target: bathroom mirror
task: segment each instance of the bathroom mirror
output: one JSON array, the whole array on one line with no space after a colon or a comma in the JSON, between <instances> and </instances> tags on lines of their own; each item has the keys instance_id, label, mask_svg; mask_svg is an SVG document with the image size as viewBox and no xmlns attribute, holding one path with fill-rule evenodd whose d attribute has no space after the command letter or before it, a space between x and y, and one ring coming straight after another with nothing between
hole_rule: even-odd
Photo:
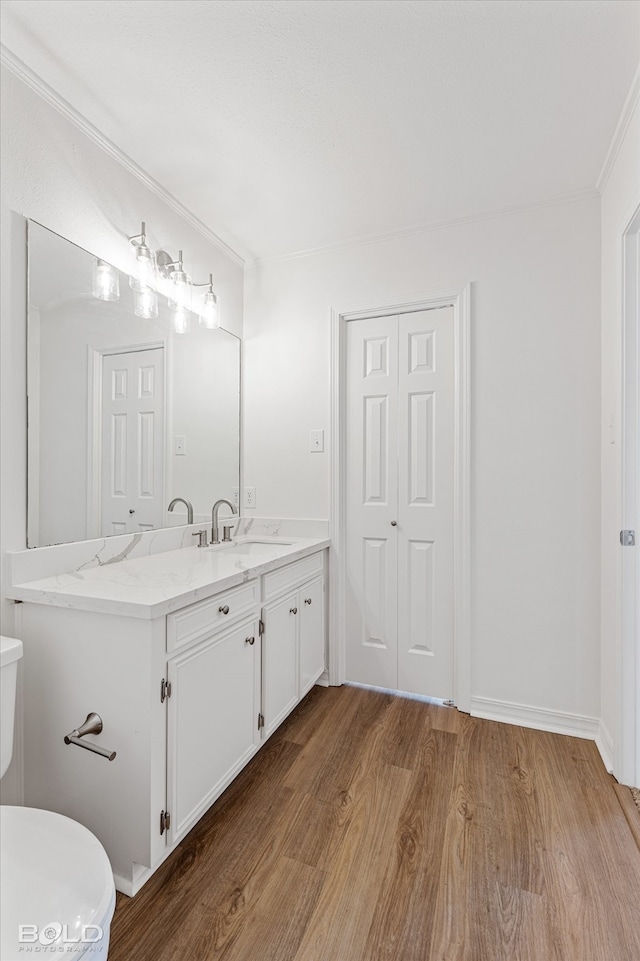
<instances>
[{"instance_id":1,"label":"bathroom mirror","mask_svg":"<svg viewBox=\"0 0 640 961\"><path fill-rule=\"evenodd\" d=\"M142 319L134 314L134 294L128 276L37 223L28 220L28 323L27 327L28 443L28 547L37 547L186 524L186 508L179 502L172 513L167 508L174 497L186 498L193 506L195 522L208 520L213 502L223 496L233 501L239 486L240 429L240 339L223 329L202 327L197 316L189 313L190 330L175 332L175 316L160 294L157 319ZM110 272L112 288L119 287L117 299L101 300L93 294L98 264Z\"/></svg>"}]
</instances>

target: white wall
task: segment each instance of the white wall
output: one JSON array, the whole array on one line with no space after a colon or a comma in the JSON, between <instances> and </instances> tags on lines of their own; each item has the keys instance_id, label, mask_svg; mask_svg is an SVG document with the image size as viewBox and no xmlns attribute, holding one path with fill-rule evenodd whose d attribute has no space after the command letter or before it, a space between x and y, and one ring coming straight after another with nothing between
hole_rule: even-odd
<instances>
[{"instance_id":1,"label":"white wall","mask_svg":"<svg viewBox=\"0 0 640 961\"><path fill-rule=\"evenodd\" d=\"M604 188L602 198L602 500L602 593L601 713L604 740L613 758L619 745L621 665L620 660L621 631L620 618L620 555L619 532L623 524L621 510L621 376L622 330L621 296L622 290L622 235L633 212L640 202L640 109L636 92L635 107Z\"/></svg>"},{"instance_id":2,"label":"white wall","mask_svg":"<svg viewBox=\"0 0 640 961\"><path fill-rule=\"evenodd\" d=\"M599 717L600 309L599 199L595 198L319 254L256 264L247 271L245 290L244 365L244 484L257 486L256 514L263 516L328 517L330 454L309 453L309 429L330 427L330 307L356 309L417 299L449 286L472 282L472 696L594 718Z\"/></svg>"},{"instance_id":3,"label":"white wall","mask_svg":"<svg viewBox=\"0 0 640 961\"><path fill-rule=\"evenodd\" d=\"M2 69L2 297L0 307L2 347L2 451L0 520L3 551L24 549L26 530L26 379L25 375L26 303L25 218L31 218L128 272L131 252L126 236L139 232L141 221L145 220L151 245L174 252L182 247L187 267L196 280L214 273L224 327L237 335L242 331L243 267L193 226L155 192L9 70ZM2 632L12 634L13 606L5 601L2 590Z\"/></svg>"}]
</instances>

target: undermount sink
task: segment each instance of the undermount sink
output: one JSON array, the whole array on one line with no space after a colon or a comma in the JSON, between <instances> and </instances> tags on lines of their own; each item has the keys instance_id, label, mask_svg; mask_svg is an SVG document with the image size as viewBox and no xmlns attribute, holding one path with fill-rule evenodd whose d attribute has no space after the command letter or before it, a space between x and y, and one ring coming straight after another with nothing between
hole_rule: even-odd
<instances>
[{"instance_id":1,"label":"undermount sink","mask_svg":"<svg viewBox=\"0 0 640 961\"><path fill-rule=\"evenodd\" d=\"M216 545L213 549L228 553L244 555L260 555L272 553L282 547L286 547L291 546L294 542L281 540L267 540L254 539L236 543Z\"/></svg>"}]
</instances>

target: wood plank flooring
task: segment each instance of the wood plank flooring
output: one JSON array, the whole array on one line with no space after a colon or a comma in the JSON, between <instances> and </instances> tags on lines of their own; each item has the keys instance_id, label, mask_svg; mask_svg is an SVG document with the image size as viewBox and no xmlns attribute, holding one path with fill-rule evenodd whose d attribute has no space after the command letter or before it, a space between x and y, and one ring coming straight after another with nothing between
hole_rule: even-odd
<instances>
[{"instance_id":1,"label":"wood plank flooring","mask_svg":"<svg viewBox=\"0 0 640 961\"><path fill-rule=\"evenodd\" d=\"M472 718L447 708L347 686L314 689L134 899L119 895L111 932L110 961L635 961L640 958L640 854L612 779L606 772L592 742Z\"/></svg>"}]
</instances>

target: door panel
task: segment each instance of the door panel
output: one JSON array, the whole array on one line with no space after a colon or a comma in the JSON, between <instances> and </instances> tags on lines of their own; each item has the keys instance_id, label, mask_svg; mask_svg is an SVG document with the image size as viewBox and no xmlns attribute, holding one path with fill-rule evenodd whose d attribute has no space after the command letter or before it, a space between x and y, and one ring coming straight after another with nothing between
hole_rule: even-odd
<instances>
[{"instance_id":1,"label":"door panel","mask_svg":"<svg viewBox=\"0 0 640 961\"><path fill-rule=\"evenodd\" d=\"M347 456L347 549L346 622L347 626L346 679L379 686L391 686L388 679L396 674L397 612L397 592L395 582L397 559L397 535L390 523L396 519L397 499L396 432L397 410L397 318L377 318L348 324L348 383L347 406L348 443Z\"/></svg>"},{"instance_id":2,"label":"door panel","mask_svg":"<svg viewBox=\"0 0 640 961\"><path fill-rule=\"evenodd\" d=\"M295 591L265 606L262 613L265 630L262 641L262 667L264 728L263 736L268 737L288 714L298 701L298 645L299 593Z\"/></svg>"},{"instance_id":3,"label":"door panel","mask_svg":"<svg viewBox=\"0 0 640 961\"><path fill-rule=\"evenodd\" d=\"M300 658L300 697L304 696L323 671L325 666L324 592L324 578L322 577L300 588L300 608L299 612L300 620L299 626L300 632L299 642Z\"/></svg>"},{"instance_id":4,"label":"door panel","mask_svg":"<svg viewBox=\"0 0 640 961\"><path fill-rule=\"evenodd\" d=\"M454 337L453 308L443 308L400 315L399 321L398 496L398 689L444 698L453 698L453 599Z\"/></svg>"},{"instance_id":5,"label":"door panel","mask_svg":"<svg viewBox=\"0 0 640 961\"><path fill-rule=\"evenodd\" d=\"M171 684L171 695L168 701L168 803L171 814L170 844L178 839L192 826L232 779L258 747L259 665L258 623L250 619L226 634L217 634L169 660L167 677ZM253 644L248 643L247 637L255 638Z\"/></svg>"}]
</instances>

